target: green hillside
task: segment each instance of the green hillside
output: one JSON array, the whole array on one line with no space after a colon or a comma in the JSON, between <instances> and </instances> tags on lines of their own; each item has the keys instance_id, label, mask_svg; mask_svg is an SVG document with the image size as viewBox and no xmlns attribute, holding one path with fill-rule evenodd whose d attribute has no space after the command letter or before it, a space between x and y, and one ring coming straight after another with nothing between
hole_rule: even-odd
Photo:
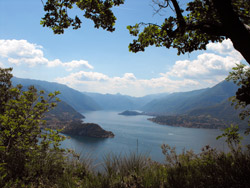
<instances>
[{"instance_id":1,"label":"green hillside","mask_svg":"<svg viewBox=\"0 0 250 188\"><path fill-rule=\"evenodd\" d=\"M181 108L189 102L190 102L200 96L206 89L201 89L203 90L198 90L187 92L183 92L173 93L165 97L158 99L153 100L145 105L140 110L147 112L147 113L162 114L167 115L165 114L171 115L181 113Z\"/></svg>"},{"instance_id":2,"label":"green hillside","mask_svg":"<svg viewBox=\"0 0 250 188\"><path fill-rule=\"evenodd\" d=\"M59 98L63 101L64 101L74 108L75 110L80 112L100 110L101 109L99 105L90 97L84 94L65 85L52 82L43 81L30 79L24 79L13 77L12 79L13 85L21 84L24 86L28 86L33 85L37 87L39 87L39 86L49 92L60 91L60 93Z\"/></svg>"},{"instance_id":3,"label":"green hillside","mask_svg":"<svg viewBox=\"0 0 250 188\"><path fill-rule=\"evenodd\" d=\"M206 108L210 106L218 104L225 100L234 95L237 89L236 85L230 82L223 81L215 86L214 87L200 90L196 90L188 92L173 93L163 98L156 100L154 100L144 106L141 110L145 111L145 112L165 115L169 115L184 114L192 110L194 110L200 108Z\"/></svg>"}]
</instances>

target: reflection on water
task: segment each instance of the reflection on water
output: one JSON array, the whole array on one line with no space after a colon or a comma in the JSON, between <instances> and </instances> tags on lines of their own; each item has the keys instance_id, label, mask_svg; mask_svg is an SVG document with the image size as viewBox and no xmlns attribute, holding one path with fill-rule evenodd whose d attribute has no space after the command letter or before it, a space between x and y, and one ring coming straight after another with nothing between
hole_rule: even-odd
<instances>
[{"instance_id":1,"label":"reflection on water","mask_svg":"<svg viewBox=\"0 0 250 188\"><path fill-rule=\"evenodd\" d=\"M161 146L163 143L168 144L171 146L176 146L177 152L181 152L184 149L191 149L196 153L200 152L202 147L209 145L223 151L227 151L228 149L223 139L216 140L216 137L222 133L220 130L212 129L203 129L191 128L175 127L163 125L159 125L147 120L148 116L126 116L118 115L118 112L103 111L87 112L83 115L86 117L85 122L89 122L96 123L103 127L105 130L112 131L115 135L115 137L106 139L102 138L74 137L63 142L63 147L73 149L77 152L83 154L90 153L97 162L101 162L106 154L111 153L118 154L138 151L144 153L148 153L153 160L163 162L164 157L161 151ZM250 139L248 139L243 141L243 143L250 143Z\"/></svg>"}]
</instances>

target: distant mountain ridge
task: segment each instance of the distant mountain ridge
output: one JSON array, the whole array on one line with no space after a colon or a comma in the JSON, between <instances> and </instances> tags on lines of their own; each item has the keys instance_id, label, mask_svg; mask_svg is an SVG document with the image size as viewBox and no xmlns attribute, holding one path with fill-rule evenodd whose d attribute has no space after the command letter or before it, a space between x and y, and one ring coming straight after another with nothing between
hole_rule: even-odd
<instances>
[{"instance_id":1,"label":"distant mountain ridge","mask_svg":"<svg viewBox=\"0 0 250 188\"><path fill-rule=\"evenodd\" d=\"M170 123L170 119L175 118L169 116L176 116L177 119L182 119L187 122L189 117L199 119L199 117L212 117L207 119L216 118L218 122L221 121L218 125L223 126L223 120L228 127L231 123L238 124L242 128L247 126L247 120L244 121L240 120L239 116L240 110L235 110L228 98L234 96L238 88L236 84L231 82L223 81L211 88L204 89L200 90L196 90L189 92L173 93L163 98L154 100L144 106L141 110L149 114L154 114L158 116L152 121L162 124ZM193 124L198 122L192 121L189 126L192 127L198 127ZM164 115L166 117L160 117Z\"/></svg>"},{"instance_id":2,"label":"distant mountain ridge","mask_svg":"<svg viewBox=\"0 0 250 188\"><path fill-rule=\"evenodd\" d=\"M60 91L61 94L58 97L63 101L67 103L75 109L76 111L81 112L90 111L101 110L101 107L90 97L84 94L65 85L53 82L42 81L40 80L26 79L14 77L13 76L12 81L13 85L22 84L23 86L27 86L34 85L34 86L39 88L40 87L44 89L49 92Z\"/></svg>"},{"instance_id":3,"label":"distant mountain ridge","mask_svg":"<svg viewBox=\"0 0 250 188\"><path fill-rule=\"evenodd\" d=\"M152 113L164 115L169 115L186 114L191 111L197 109L202 108L206 108L220 103L226 100L228 100L229 97L234 96L237 89L237 87L234 83L225 81L223 81L211 88L204 89L191 91L189 92L185 92L173 93L163 98L154 100L142 107L140 110L150 113Z\"/></svg>"},{"instance_id":4,"label":"distant mountain ridge","mask_svg":"<svg viewBox=\"0 0 250 188\"><path fill-rule=\"evenodd\" d=\"M98 105L89 97L79 92L64 85L55 83L37 80L26 79L22 79L14 77L12 80L13 85L19 84L23 85L23 90L27 90L30 85L34 85L37 90L45 90L45 97L49 92L60 91L61 93L59 97L61 100L56 107L45 114L46 125L45 126L52 129L63 129L62 133L70 135L86 136L90 137L105 138L111 138L115 136L111 131L107 131L103 129L100 125L92 123L84 123L83 120L85 117L78 111L95 110L100 109Z\"/></svg>"},{"instance_id":5,"label":"distant mountain ridge","mask_svg":"<svg viewBox=\"0 0 250 188\"><path fill-rule=\"evenodd\" d=\"M231 82L223 81L214 86L214 87L186 92L178 92L170 94L165 93L149 95L142 97L135 97L118 94L102 94L98 93L82 92L72 89L65 85L56 83L37 80L14 78L12 80L14 85L19 84L19 83L25 86L33 85L39 89L44 89L50 92L57 90L61 92L59 98L67 103L79 112L99 110L111 110L115 111L134 110L139 110L152 115L178 115L199 116L208 115L215 118L229 121L243 123L238 117L239 111L236 111L230 104L228 98L235 95L235 93L238 88L235 84Z\"/></svg>"},{"instance_id":6,"label":"distant mountain ridge","mask_svg":"<svg viewBox=\"0 0 250 188\"><path fill-rule=\"evenodd\" d=\"M163 93L157 94L147 95L143 97L134 97L126 95L116 94L102 94L98 93L82 92L86 95L90 97L94 100L95 100L98 105L104 110L113 110L117 111L130 110L137 110L148 103L154 99L159 98L161 98L168 95L168 93Z\"/></svg>"},{"instance_id":7,"label":"distant mountain ridge","mask_svg":"<svg viewBox=\"0 0 250 188\"><path fill-rule=\"evenodd\" d=\"M159 114L166 115L164 114L170 115L179 114L183 112L182 107L183 109L186 104L188 100L189 101L197 96L198 96L205 91L207 90L205 89L200 89L202 90L198 90L187 92L181 92L173 93L165 97L158 99L153 100L142 107L139 109L148 113Z\"/></svg>"}]
</instances>

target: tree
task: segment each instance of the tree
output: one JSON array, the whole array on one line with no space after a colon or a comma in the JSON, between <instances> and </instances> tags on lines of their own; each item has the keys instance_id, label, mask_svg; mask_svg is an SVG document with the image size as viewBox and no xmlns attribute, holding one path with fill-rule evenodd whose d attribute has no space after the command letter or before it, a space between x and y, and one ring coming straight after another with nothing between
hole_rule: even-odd
<instances>
[{"instance_id":1,"label":"tree","mask_svg":"<svg viewBox=\"0 0 250 188\"><path fill-rule=\"evenodd\" d=\"M42 176L47 175L46 179L52 181L54 177L58 175L58 173L62 173L62 170L57 169L62 166L64 159L64 150L59 148L60 143L65 137L58 134L60 132L49 129L44 129L43 125L45 124L44 117L46 112L55 107L58 100L56 97L60 92L51 93L46 97L43 90L39 92L32 86L25 90L24 91L21 85L14 87L11 82L12 74L10 73L12 69L4 69L0 68L0 91L1 95L0 100L0 187L4 186L8 187L7 182L13 182L21 180L25 182L38 181ZM53 167L55 171L53 173Z\"/></svg>"},{"instance_id":2,"label":"tree","mask_svg":"<svg viewBox=\"0 0 250 188\"><path fill-rule=\"evenodd\" d=\"M249 51L250 47L250 5L249 0L193 0L188 3L185 11L181 8L176 0L153 0L156 6L156 12L159 12L164 9L171 8L175 13L175 17L171 16L165 19L165 21L160 25L149 23L140 23L133 26L128 26L131 35L138 37L129 46L130 51L135 52L144 51L147 46L154 45L159 48L163 46L167 48L173 47L178 49L178 55L182 53L182 54L196 50L202 50L206 49L206 46L210 41L215 42L221 42L223 39L230 38L233 43L235 49L240 52L250 65L250 55ZM140 27L144 27L144 30L140 32Z\"/></svg>"},{"instance_id":3,"label":"tree","mask_svg":"<svg viewBox=\"0 0 250 188\"><path fill-rule=\"evenodd\" d=\"M231 97L230 100L232 101L232 105L234 105L236 109L242 109L242 110L239 115L242 120L249 118L248 123L249 127L247 128L245 133L248 134L250 133L250 88L250 68L243 64L238 64L237 66L233 68L233 70L225 80L232 81L239 86L235 96Z\"/></svg>"},{"instance_id":4,"label":"tree","mask_svg":"<svg viewBox=\"0 0 250 188\"><path fill-rule=\"evenodd\" d=\"M172 9L176 15L167 17L163 23L159 25L152 23L140 23L133 26L128 26L130 34L137 37L129 46L130 51L135 52L144 51L146 47L154 45L158 47L174 48L178 49L178 55L197 50L206 50L206 45L210 42L221 42L223 39L230 38L236 50L240 52L250 65L250 55L249 51L250 47L250 5L249 0L197 0L189 1L184 11L176 0L152 0L155 5L155 9L156 13L160 13L163 9ZM84 12L84 17L93 20L96 28L102 27L104 29L108 31L114 31L115 17L111 9L114 6L118 6L124 3L124 0L47 0L44 6L44 10L47 12L40 23L45 27L53 28L54 33L58 34L62 34L66 28L71 26L75 29L81 28L81 21L78 16L71 18L68 13L68 9L72 9L74 5ZM143 27L143 31L139 30Z\"/></svg>"},{"instance_id":5,"label":"tree","mask_svg":"<svg viewBox=\"0 0 250 188\"><path fill-rule=\"evenodd\" d=\"M68 10L76 6L84 12L84 18L91 19L94 23L96 28L100 27L106 30L111 32L115 30L114 26L116 18L113 13L111 9L113 6L117 6L124 3L124 0L83 0L47 0L45 4L42 0L41 0L43 4L45 13L47 12L43 18L42 17L41 24L45 27L52 28L55 34L63 34L65 29L71 26L75 29L81 28L81 21L77 15L73 18L69 17Z\"/></svg>"},{"instance_id":6,"label":"tree","mask_svg":"<svg viewBox=\"0 0 250 188\"><path fill-rule=\"evenodd\" d=\"M249 135L250 131L250 78L250 68L243 64L237 64L233 69L233 71L229 73L228 77L225 79L228 81L232 81L239 86L235 96L230 97L229 100L233 103L230 105L232 105L237 109L241 109L239 116L242 120L248 118L248 126L245 131L245 135ZM225 140L228 144L228 145L232 152L236 152L241 151L241 140L244 138L240 136L239 130L239 126L237 125L233 125L233 124L225 129L224 128L224 133L216 138L218 139L224 137L227 139ZM246 146L250 148L250 144Z\"/></svg>"}]
</instances>

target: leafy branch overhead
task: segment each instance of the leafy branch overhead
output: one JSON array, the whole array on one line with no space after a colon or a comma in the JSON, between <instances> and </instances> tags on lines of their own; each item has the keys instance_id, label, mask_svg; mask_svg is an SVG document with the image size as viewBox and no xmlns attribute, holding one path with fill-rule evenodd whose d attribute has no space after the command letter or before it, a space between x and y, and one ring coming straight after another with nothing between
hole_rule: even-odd
<instances>
[{"instance_id":1,"label":"leafy branch overhead","mask_svg":"<svg viewBox=\"0 0 250 188\"><path fill-rule=\"evenodd\" d=\"M71 17L69 10L75 8L73 7L77 7L84 12L83 15L85 18L90 19L94 22L96 28L103 28L103 29L111 32L115 30L114 26L116 18L113 13L111 9L113 6L117 6L124 3L124 0L66 0L47 0L45 4L43 0L41 0L44 6L44 10L46 13L42 19L40 24L44 27L48 27L52 29L55 34L63 34L65 29L71 27L74 29L80 29L82 22L78 16Z\"/></svg>"},{"instance_id":2,"label":"leafy branch overhead","mask_svg":"<svg viewBox=\"0 0 250 188\"><path fill-rule=\"evenodd\" d=\"M131 35L137 37L129 46L130 51L135 52L144 51L146 47L154 45L157 47L164 47L168 48L172 47L178 49L178 55L191 52L195 50L205 50L207 45L210 41L215 42L220 42L224 39L229 38L231 39L235 48L243 55L246 60L250 63L250 55L249 51L250 47L250 5L249 0L195 0L188 3L184 11L176 0L153 0L155 7L156 7L155 12L160 14L161 11L167 9L167 8L175 12L175 16L168 16L162 24L144 23L143 22L132 26L127 27Z\"/></svg>"},{"instance_id":3,"label":"leafy branch overhead","mask_svg":"<svg viewBox=\"0 0 250 188\"><path fill-rule=\"evenodd\" d=\"M127 27L131 35L138 37L129 44L129 50L135 52L144 51L146 47L154 45L157 47L176 48L178 51L178 55L191 52L197 50L204 50L209 42L221 42L223 39L230 38L233 43L235 49L241 53L248 63L250 63L250 5L249 0L197 0L189 1L184 10L176 0L152 0L155 6L155 12L160 14L163 10L168 9L173 11L175 16L166 17L162 24L147 23L143 22ZM81 19L76 15L72 17L69 10L78 7L83 13L83 17L90 19L94 22L94 28L104 28L102 29L112 32L115 30L114 26L116 19L112 11L112 7L124 4L125 0L45 0L41 0L43 4L46 13L41 22L42 26L51 28L55 34L63 34L65 29L71 27L74 29L79 29L82 23Z\"/></svg>"}]
</instances>

